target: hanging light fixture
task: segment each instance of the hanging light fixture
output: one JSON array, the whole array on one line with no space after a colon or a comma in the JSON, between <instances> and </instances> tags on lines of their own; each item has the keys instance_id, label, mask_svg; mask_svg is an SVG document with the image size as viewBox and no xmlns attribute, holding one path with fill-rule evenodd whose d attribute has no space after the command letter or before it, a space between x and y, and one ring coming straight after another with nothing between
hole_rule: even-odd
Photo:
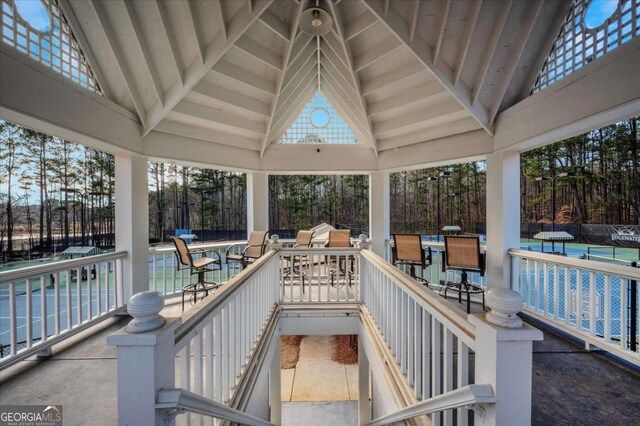
<instances>
[{"instance_id":1,"label":"hanging light fixture","mask_svg":"<svg viewBox=\"0 0 640 426\"><path fill-rule=\"evenodd\" d=\"M303 12L300 18L300 29L304 32L312 36L323 36L330 32L333 24L332 18L328 11L321 7L320 2L316 2L316 5L310 7Z\"/></svg>"}]
</instances>

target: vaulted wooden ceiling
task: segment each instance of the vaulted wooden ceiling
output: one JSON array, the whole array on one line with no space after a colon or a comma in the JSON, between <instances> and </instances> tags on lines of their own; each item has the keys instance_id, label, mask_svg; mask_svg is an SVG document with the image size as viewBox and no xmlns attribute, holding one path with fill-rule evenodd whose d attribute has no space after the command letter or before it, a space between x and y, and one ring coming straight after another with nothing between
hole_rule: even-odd
<instances>
[{"instance_id":1,"label":"vaulted wooden ceiling","mask_svg":"<svg viewBox=\"0 0 640 426\"><path fill-rule=\"evenodd\" d=\"M571 4L571 0L321 0L319 4L332 15L334 26L326 36L311 37L299 29L300 14L312 4L307 0L200 0L196 1L162 0L133 1L119 0L59 0L108 98L139 115L144 134L155 131L257 151L262 154L280 138L315 93L320 89L364 144L374 153L483 128L492 135L495 118L501 111L527 97Z\"/></svg>"}]
</instances>

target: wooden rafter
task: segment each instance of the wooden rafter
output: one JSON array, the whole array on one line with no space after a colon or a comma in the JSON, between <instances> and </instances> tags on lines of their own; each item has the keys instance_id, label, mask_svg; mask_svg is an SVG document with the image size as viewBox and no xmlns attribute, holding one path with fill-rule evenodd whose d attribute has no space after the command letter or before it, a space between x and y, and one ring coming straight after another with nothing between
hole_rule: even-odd
<instances>
[{"instance_id":1,"label":"wooden rafter","mask_svg":"<svg viewBox=\"0 0 640 426\"><path fill-rule=\"evenodd\" d=\"M204 48L204 63L195 62L188 66L185 72L184 82L177 82L166 93L164 105L157 104L150 110L147 118L144 122L144 129L143 136L147 134L181 101L202 78L222 57L271 4L274 0L255 0L251 11L245 4L231 19L227 24L228 31L227 38L219 32L209 44Z\"/></svg>"},{"instance_id":2,"label":"wooden rafter","mask_svg":"<svg viewBox=\"0 0 640 426\"><path fill-rule=\"evenodd\" d=\"M424 40L416 36L411 42L405 19L393 8L390 8L387 14L385 15L383 4L378 0L361 0L364 5L386 26L388 30L404 44L425 69L431 73L479 123L488 133L493 134L493 130L488 118L489 114L487 108L482 105L475 105L472 101L469 88L462 84L455 86L453 82L453 71L441 60L437 66L433 63L433 52Z\"/></svg>"},{"instance_id":3,"label":"wooden rafter","mask_svg":"<svg viewBox=\"0 0 640 426\"><path fill-rule=\"evenodd\" d=\"M295 15L289 30L288 43L283 57L282 58L282 67L279 73L276 85L276 95L273 101L271 111L271 115L268 121L267 128L262 143L260 157L262 157L269 143L269 135L276 109L278 105L280 95L288 65L290 56L294 46L299 20L303 10L303 4L299 3Z\"/></svg>"}]
</instances>

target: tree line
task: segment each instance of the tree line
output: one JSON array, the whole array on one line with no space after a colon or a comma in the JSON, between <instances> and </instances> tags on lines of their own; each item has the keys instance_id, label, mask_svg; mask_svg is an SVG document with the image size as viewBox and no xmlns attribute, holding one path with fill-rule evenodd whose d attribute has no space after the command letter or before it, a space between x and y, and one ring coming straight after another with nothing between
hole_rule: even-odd
<instances>
[{"instance_id":1,"label":"tree line","mask_svg":"<svg viewBox=\"0 0 640 426\"><path fill-rule=\"evenodd\" d=\"M105 246L113 245L114 221L114 157L94 149L5 122L0 122L1 149L0 154L0 241L3 257L16 251L47 252L73 244ZM521 155L521 218L524 223L578 223L640 224L640 201L639 116L558 143L526 152ZM163 241L177 229L192 229L203 239L235 239L246 227L246 174L152 162L149 166L149 234L152 242ZM466 233L481 230L486 217L486 164L482 161L443 167L394 173L390 177L391 232L435 233L438 225L459 225ZM369 218L369 191L367 175L322 176L270 175L268 184L270 229L282 234L326 222L334 226L353 229L355 234L367 231ZM568 174L555 179L556 211L551 213L553 186L550 177Z\"/></svg>"},{"instance_id":2,"label":"tree line","mask_svg":"<svg viewBox=\"0 0 640 426\"><path fill-rule=\"evenodd\" d=\"M11 123L0 121L0 138L2 145L0 152L0 183L3 189L0 193L0 243L4 257L16 251L31 251L33 256L65 248L71 244L105 246L113 245L114 223L114 172L115 162L113 156L82 145L34 131Z\"/></svg>"}]
</instances>

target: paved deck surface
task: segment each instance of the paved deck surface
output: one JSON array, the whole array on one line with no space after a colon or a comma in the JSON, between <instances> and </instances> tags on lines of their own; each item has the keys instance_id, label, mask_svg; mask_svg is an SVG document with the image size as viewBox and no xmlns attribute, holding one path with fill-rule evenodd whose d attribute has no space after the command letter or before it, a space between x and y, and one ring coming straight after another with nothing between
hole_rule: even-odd
<instances>
[{"instance_id":1,"label":"paved deck surface","mask_svg":"<svg viewBox=\"0 0 640 426\"><path fill-rule=\"evenodd\" d=\"M282 426L298 426L302 425L307 426L357 426L358 411L357 402L351 401L335 402L283 402L282 407Z\"/></svg>"},{"instance_id":2,"label":"paved deck surface","mask_svg":"<svg viewBox=\"0 0 640 426\"><path fill-rule=\"evenodd\" d=\"M358 400L358 369L357 364L349 365L340 364L331 360L332 350L331 336L306 336L301 342L299 359L295 369L282 369L282 401L291 401L295 402L308 401L339 401Z\"/></svg>"},{"instance_id":3,"label":"paved deck surface","mask_svg":"<svg viewBox=\"0 0 640 426\"><path fill-rule=\"evenodd\" d=\"M532 425L640 425L640 373L613 363L597 352L588 352L575 343L546 331L544 342L534 342ZM104 329L68 348L54 352L54 356L43 361L25 360L18 367L25 371L10 378L5 371L0 374L0 404L62 404L64 408L65 425L113 425L117 423L116 399L116 349L105 345L106 337L125 325L127 318L105 325ZM324 404L309 401L283 407L283 417L288 424L301 424L308 426L316 424L355 424L357 413L354 402ZM344 384L330 388L329 393L347 399L357 398L357 373L348 373L345 366L335 377L344 377ZM302 371L308 367L313 372L321 367L326 374L326 359L321 366L302 363L297 384L295 376L291 382L291 399L302 399L308 396ZM353 423L341 423L333 417L327 417L319 423L311 423L325 416L346 416ZM319 387L316 383L316 391L310 395L315 398L328 398ZM317 350L320 340L310 339L313 344L303 348L303 358L306 349ZM285 391L287 378L283 375L283 387ZM304 422L298 423L299 416L304 416Z\"/></svg>"}]
</instances>

